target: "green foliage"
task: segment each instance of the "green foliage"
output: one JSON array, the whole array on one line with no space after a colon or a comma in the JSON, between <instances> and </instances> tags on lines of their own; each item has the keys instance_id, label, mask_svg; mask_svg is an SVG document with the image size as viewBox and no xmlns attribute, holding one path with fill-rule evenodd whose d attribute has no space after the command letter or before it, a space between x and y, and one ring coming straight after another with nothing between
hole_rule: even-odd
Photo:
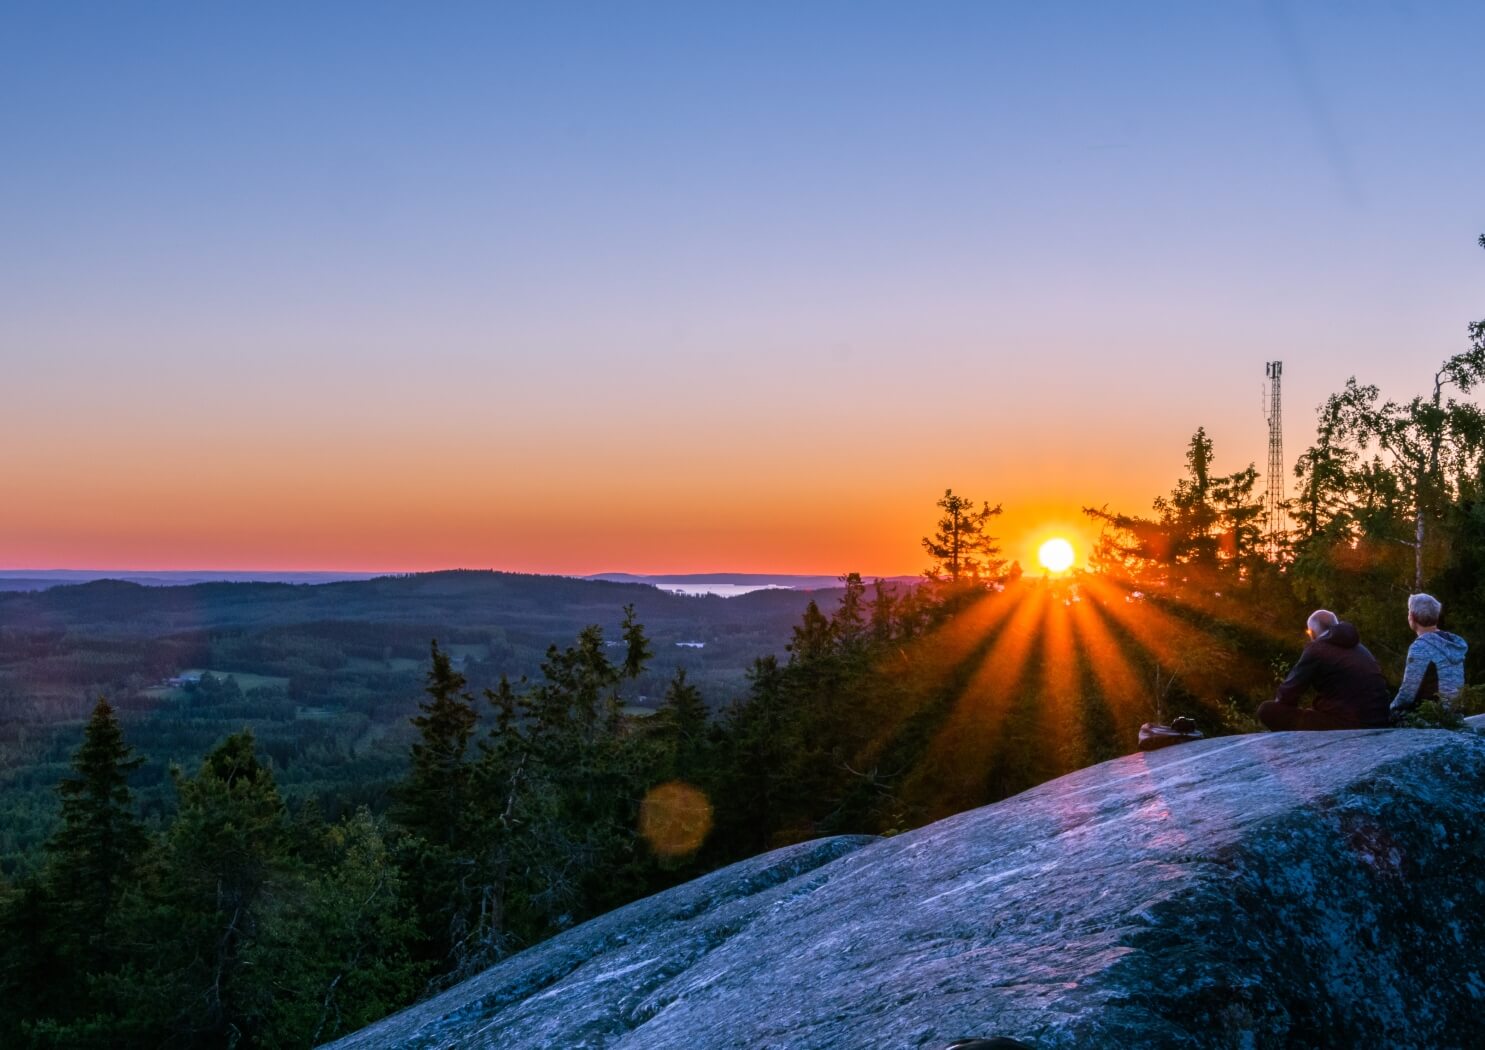
<instances>
[{"instance_id":1,"label":"green foliage","mask_svg":"<svg viewBox=\"0 0 1485 1050\"><path fill-rule=\"evenodd\" d=\"M636 678L642 673L647 663L654 655L642 625L637 620L635 607L632 603L624 606L621 633L626 649L622 672L624 676L631 679Z\"/></svg>"},{"instance_id":2,"label":"green foliage","mask_svg":"<svg viewBox=\"0 0 1485 1050\"><path fill-rule=\"evenodd\" d=\"M1427 700L1420 703L1413 709L1403 715L1399 724L1406 728L1439 728L1457 730L1465 728L1463 715L1435 700Z\"/></svg>"},{"instance_id":3,"label":"green foliage","mask_svg":"<svg viewBox=\"0 0 1485 1050\"><path fill-rule=\"evenodd\" d=\"M61 825L47 845L48 858L44 877L55 906L53 932L62 964L83 973L105 970L114 956L115 918L120 897L145 846L145 834L135 812L127 776L142 763L125 742L115 712L101 697L85 730L83 742L73 759L74 776L60 782Z\"/></svg>"},{"instance_id":4,"label":"green foliage","mask_svg":"<svg viewBox=\"0 0 1485 1050\"><path fill-rule=\"evenodd\" d=\"M667 689L658 711L647 728L657 737L661 749L656 766L669 773L669 778L695 782L704 778L710 751L708 733L709 711L699 689L689 682L686 669L678 668Z\"/></svg>"},{"instance_id":5,"label":"green foliage","mask_svg":"<svg viewBox=\"0 0 1485 1050\"><path fill-rule=\"evenodd\" d=\"M300 864L298 881L274 903L259 942L249 952L250 965L258 972L275 975L262 1015L261 1046L315 1045L356 1030L408 1001L422 985L423 968L412 960L410 948L418 931L381 824L364 808L337 825L322 830L314 864Z\"/></svg>"},{"instance_id":6,"label":"green foliage","mask_svg":"<svg viewBox=\"0 0 1485 1050\"><path fill-rule=\"evenodd\" d=\"M187 1045L220 1045L241 1040L257 1042L273 999L272 976L252 964L289 874L287 817L271 773L257 756L251 732L232 735L208 755L195 777L174 771L180 809L157 850L148 892L137 902L136 927L150 948L137 969L122 980L143 1015Z\"/></svg>"},{"instance_id":7,"label":"green foliage","mask_svg":"<svg viewBox=\"0 0 1485 1050\"><path fill-rule=\"evenodd\" d=\"M549 647L538 681L518 688L505 678L485 693L489 716L482 721L464 685L435 647L410 774L401 789L397 820L405 835L399 851L423 927L416 954L433 965L438 983L462 977L643 887L633 836L639 798L661 770L654 741L634 728L624 713L624 688L642 675L652 653L648 636L629 607L621 627L624 660L613 662L600 627L586 626L569 648ZM694 733L693 693L682 676L663 724ZM681 751L678 734L668 756L673 764Z\"/></svg>"},{"instance_id":8,"label":"green foliage","mask_svg":"<svg viewBox=\"0 0 1485 1050\"><path fill-rule=\"evenodd\" d=\"M1455 712L1462 717L1468 717L1485 713L1485 684L1465 685L1449 706Z\"/></svg>"},{"instance_id":9,"label":"green foliage","mask_svg":"<svg viewBox=\"0 0 1485 1050\"><path fill-rule=\"evenodd\" d=\"M466 679L453 669L450 657L434 641L431 648L431 666L426 679L427 700L420 704L420 714L411 720L420 737L411 747L410 772L398 791L400 822L431 844L445 847L461 839L470 813L473 771L469 756L470 741L478 721L474 698L465 689Z\"/></svg>"},{"instance_id":10,"label":"green foliage","mask_svg":"<svg viewBox=\"0 0 1485 1050\"><path fill-rule=\"evenodd\" d=\"M1458 492L1460 479L1476 472L1485 444L1485 414L1473 403L1445 395L1451 388L1466 394L1485 379L1485 347L1477 345L1444 361L1433 375L1430 394L1405 401L1381 400L1379 388L1349 379L1342 393L1332 396L1321 410L1323 439L1350 442L1353 457L1375 448L1377 454L1347 479L1343 474L1334 484L1354 489L1356 497L1350 517L1356 535L1410 543L1414 556L1413 589L1422 590L1428 552L1441 549L1429 526ZM1324 422L1330 421L1332 430L1327 436Z\"/></svg>"},{"instance_id":11,"label":"green foliage","mask_svg":"<svg viewBox=\"0 0 1485 1050\"><path fill-rule=\"evenodd\" d=\"M13 878L38 870L60 812L56 784L66 774L98 695L106 695L130 741L147 761L129 777L138 813L147 825L167 821L176 803L169 766L193 768L228 732L250 727L287 800L315 799L331 821L365 804L378 814L388 809L391 785L404 777L417 730L407 721L428 665L429 637L436 637L476 699L500 680L538 677L549 644L598 619L615 639L626 603L665 664L652 660L627 689L632 702L651 708L678 664L708 697L727 698L746 689L746 669L759 653L780 653L808 597L797 591L765 590L735 598L679 596L648 586L486 572L444 572L308 587L267 584L204 584L187 587L148 587L104 582L33 592L0 592L0 872ZM704 639L703 649L677 649L676 641ZM201 679L170 682L203 671Z\"/></svg>"},{"instance_id":12,"label":"green foliage","mask_svg":"<svg viewBox=\"0 0 1485 1050\"><path fill-rule=\"evenodd\" d=\"M51 844L45 877L0 895L0 985L9 1007L0 1013L0 1037L8 1047L306 1047L359 1027L408 1001L422 982L410 952L416 928L380 824L364 809L329 827L310 817L290 823L271 771L257 755L251 733L233 734L208 754L195 775L173 774L180 805L173 820L152 840L137 832L118 773L136 761L122 743L108 706L101 701L74 761L80 777L64 782L66 820ZM104 898L95 882L66 877L65 864L95 869L110 855L120 866L111 875L112 896ZM94 915L106 903L97 937L84 940L76 934L79 916Z\"/></svg>"}]
</instances>

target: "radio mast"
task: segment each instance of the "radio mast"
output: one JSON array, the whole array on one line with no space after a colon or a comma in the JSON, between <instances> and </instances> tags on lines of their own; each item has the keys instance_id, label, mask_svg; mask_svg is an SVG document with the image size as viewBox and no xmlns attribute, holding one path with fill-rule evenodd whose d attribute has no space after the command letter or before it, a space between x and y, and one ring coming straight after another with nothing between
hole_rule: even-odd
<instances>
[{"instance_id":1,"label":"radio mast","mask_svg":"<svg viewBox=\"0 0 1485 1050\"><path fill-rule=\"evenodd\" d=\"M1280 556L1281 540L1285 527L1284 514L1285 492L1282 444L1281 387L1282 361L1271 361L1266 364L1266 375L1268 382L1268 395L1265 405L1265 414L1269 431L1266 509L1267 513L1266 532L1266 543L1268 558L1276 562Z\"/></svg>"}]
</instances>

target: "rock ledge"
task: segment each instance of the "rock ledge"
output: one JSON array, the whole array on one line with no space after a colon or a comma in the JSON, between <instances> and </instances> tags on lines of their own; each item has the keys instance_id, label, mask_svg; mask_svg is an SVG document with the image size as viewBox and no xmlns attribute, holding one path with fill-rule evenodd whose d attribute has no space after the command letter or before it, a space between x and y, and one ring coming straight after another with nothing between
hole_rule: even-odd
<instances>
[{"instance_id":1,"label":"rock ledge","mask_svg":"<svg viewBox=\"0 0 1485 1050\"><path fill-rule=\"evenodd\" d=\"M669 1048L811 1048L940 1047L957 1037L1008 1035L1039 1047L1476 1046L1485 984L1485 736L1434 730L1379 730L1218 738L1100 764L995 804L889 839L833 837L774 851L617 910L534 947L437 996L334 1043L334 1047Z\"/></svg>"}]
</instances>

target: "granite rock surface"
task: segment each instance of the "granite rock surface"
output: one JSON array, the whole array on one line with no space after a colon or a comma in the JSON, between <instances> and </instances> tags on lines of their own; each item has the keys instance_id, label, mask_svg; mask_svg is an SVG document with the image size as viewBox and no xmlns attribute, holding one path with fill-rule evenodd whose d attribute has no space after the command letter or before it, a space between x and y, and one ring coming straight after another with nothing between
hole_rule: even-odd
<instances>
[{"instance_id":1,"label":"granite rock surface","mask_svg":"<svg viewBox=\"0 0 1485 1050\"><path fill-rule=\"evenodd\" d=\"M518 954L440 995L338 1041L334 1047L665 1048L938 1048L957 1038L1010 1036L1036 1047L1460 1047L1485 1045L1479 1020L1485 987L1485 735L1438 730L1376 730L1222 737L1102 763L998 803L892 838L834 837L773 851L619 909Z\"/></svg>"}]
</instances>

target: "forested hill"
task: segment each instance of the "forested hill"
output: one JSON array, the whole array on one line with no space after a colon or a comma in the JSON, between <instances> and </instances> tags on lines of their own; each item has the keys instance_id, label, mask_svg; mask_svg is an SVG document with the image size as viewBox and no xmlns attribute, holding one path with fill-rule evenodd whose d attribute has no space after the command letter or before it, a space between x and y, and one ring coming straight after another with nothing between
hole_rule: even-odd
<instances>
[{"instance_id":1,"label":"forested hill","mask_svg":"<svg viewBox=\"0 0 1485 1050\"><path fill-rule=\"evenodd\" d=\"M715 710L747 693L747 670L757 657L782 653L809 600L833 606L840 592L764 590L733 598L680 596L646 585L480 571L453 571L319 584L220 582L171 587L104 580L31 592L0 593L0 873L25 866L57 817L55 790L97 697L107 695L148 763L131 778L148 814L170 808L169 764L192 767L227 734L249 727L292 795L322 798L330 809L367 802L380 807L387 782L401 775L433 638L440 640L475 690L538 675L549 646L568 646L584 627L597 624L616 643L625 605L633 605L655 648L651 669L631 684L625 699L639 711L654 707L674 672L683 668Z\"/></svg>"},{"instance_id":2,"label":"forested hill","mask_svg":"<svg viewBox=\"0 0 1485 1050\"><path fill-rule=\"evenodd\" d=\"M553 630L555 640L588 623L617 622L623 604L634 604L641 620L649 626L734 626L776 622L785 636L809 598L794 590L762 590L732 598L681 596L646 585L564 577L467 570L458 570L311 585L272 583L204 583L178 587L146 586L109 579L33 592L0 593L0 629L25 631L84 628L94 633L129 636L225 627L262 627L328 621L494 625Z\"/></svg>"}]
</instances>

